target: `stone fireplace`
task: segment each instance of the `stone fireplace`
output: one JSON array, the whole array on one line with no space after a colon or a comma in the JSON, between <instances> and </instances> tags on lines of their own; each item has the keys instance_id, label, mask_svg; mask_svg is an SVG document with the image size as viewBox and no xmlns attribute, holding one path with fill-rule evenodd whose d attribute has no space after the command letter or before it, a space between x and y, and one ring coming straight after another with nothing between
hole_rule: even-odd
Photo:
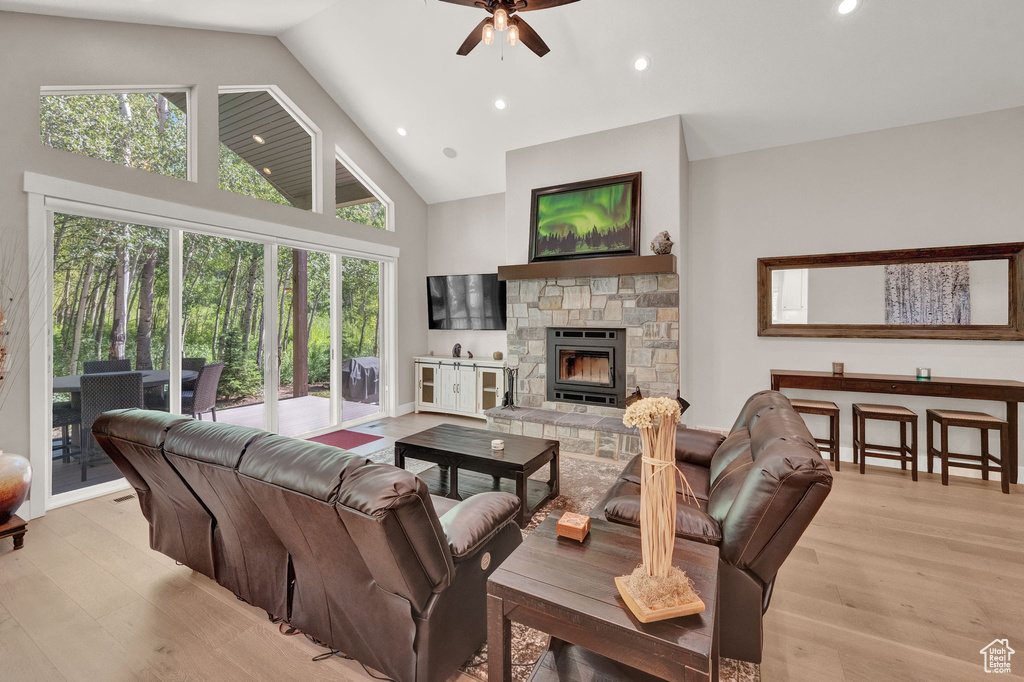
<instances>
[{"instance_id":1,"label":"stone fireplace","mask_svg":"<svg viewBox=\"0 0 1024 682\"><path fill-rule=\"evenodd\" d=\"M496 409L488 413L491 429L560 439L563 451L610 458L634 454L640 449L637 437L621 424L625 397L639 387L645 395L675 396L679 385L679 279L671 256L671 272L601 276L508 278L507 366L518 371L516 410ZM604 359L592 355L594 346L578 342L589 338L602 346L611 340L623 345ZM637 259L599 259L611 262L665 257L644 257ZM510 266L521 271L536 266ZM588 267L581 262L574 265L578 270ZM572 361L562 367L562 358ZM615 385L614 393L610 392L609 382ZM559 375L566 372L567 382ZM606 338L613 331L615 339Z\"/></svg>"}]
</instances>

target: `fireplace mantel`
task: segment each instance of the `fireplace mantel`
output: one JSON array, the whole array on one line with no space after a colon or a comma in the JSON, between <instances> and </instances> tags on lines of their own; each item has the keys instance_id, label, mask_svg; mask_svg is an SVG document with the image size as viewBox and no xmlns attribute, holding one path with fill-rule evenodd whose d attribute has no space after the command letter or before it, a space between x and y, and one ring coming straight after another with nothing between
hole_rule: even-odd
<instances>
[{"instance_id":1,"label":"fireplace mantel","mask_svg":"<svg viewBox=\"0 0 1024 682\"><path fill-rule=\"evenodd\" d=\"M644 256L625 256L541 262L529 264L502 266L498 267L499 280L515 280L581 277L607 277L625 275L658 274L676 273L676 257L672 254Z\"/></svg>"}]
</instances>

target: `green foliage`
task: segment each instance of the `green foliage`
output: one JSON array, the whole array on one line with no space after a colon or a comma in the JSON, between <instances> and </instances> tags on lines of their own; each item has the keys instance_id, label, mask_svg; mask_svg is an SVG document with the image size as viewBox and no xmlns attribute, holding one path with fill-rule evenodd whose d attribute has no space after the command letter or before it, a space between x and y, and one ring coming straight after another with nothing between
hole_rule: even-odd
<instances>
[{"instance_id":1,"label":"green foliage","mask_svg":"<svg viewBox=\"0 0 1024 682\"><path fill-rule=\"evenodd\" d=\"M221 142L219 148L219 185L220 189L263 200L285 205L292 205L264 176L245 160Z\"/></svg>"},{"instance_id":2,"label":"green foliage","mask_svg":"<svg viewBox=\"0 0 1024 682\"><path fill-rule=\"evenodd\" d=\"M387 207L381 202L375 200L367 202L336 208L336 217L348 221L380 229L387 229Z\"/></svg>"},{"instance_id":3,"label":"green foliage","mask_svg":"<svg viewBox=\"0 0 1024 682\"><path fill-rule=\"evenodd\" d=\"M343 269L343 287L342 306L343 328L342 351L343 359L379 356L379 323L378 325L380 264L374 261L346 257L342 259Z\"/></svg>"},{"instance_id":4,"label":"green foliage","mask_svg":"<svg viewBox=\"0 0 1024 682\"><path fill-rule=\"evenodd\" d=\"M225 364L219 387L219 393L224 397L231 399L252 396L260 392L263 384L263 376L256 362L246 353L243 336L239 329L231 329L224 334L221 359Z\"/></svg>"},{"instance_id":5,"label":"green foliage","mask_svg":"<svg viewBox=\"0 0 1024 682\"><path fill-rule=\"evenodd\" d=\"M52 147L128 166L183 179L187 176L186 142L187 138L186 114L158 93L129 93L125 94L45 95L40 96L40 135L42 143Z\"/></svg>"}]
</instances>

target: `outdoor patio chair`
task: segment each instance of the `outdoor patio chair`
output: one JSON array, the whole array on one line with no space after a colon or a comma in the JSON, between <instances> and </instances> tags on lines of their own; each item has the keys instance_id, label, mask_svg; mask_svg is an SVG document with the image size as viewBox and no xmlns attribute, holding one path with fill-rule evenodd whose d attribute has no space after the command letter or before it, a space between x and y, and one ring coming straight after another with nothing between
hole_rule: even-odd
<instances>
[{"instance_id":1,"label":"outdoor patio chair","mask_svg":"<svg viewBox=\"0 0 1024 682\"><path fill-rule=\"evenodd\" d=\"M144 407L143 375L139 372L121 372L121 373L85 375L81 379L81 426L82 442L80 458L81 462L81 480L86 482L89 463L92 452L101 451L92 434L93 423L103 413L111 410Z\"/></svg>"},{"instance_id":2,"label":"outdoor patio chair","mask_svg":"<svg viewBox=\"0 0 1024 682\"><path fill-rule=\"evenodd\" d=\"M128 359L115 359L113 360L104 360L86 361L83 363L84 373L89 374L118 372L132 372L131 361Z\"/></svg>"},{"instance_id":3,"label":"outdoor patio chair","mask_svg":"<svg viewBox=\"0 0 1024 682\"><path fill-rule=\"evenodd\" d=\"M61 451L62 462L66 463L70 462L70 452L71 448L70 437L70 427L81 423L81 414L80 410L72 406L72 402L59 402L52 405L52 428L61 428L61 443L59 448L52 448L56 451Z\"/></svg>"},{"instance_id":4,"label":"outdoor patio chair","mask_svg":"<svg viewBox=\"0 0 1024 682\"><path fill-rule=\"evenodd\" d=\"M216 403L219 387L219 383L224 367L224 362L204 366L200 371L196 381L196 387L194 391L182 391L182 413L190 415L201 420L203 413L210 412L214 421L216 421Z\"/></svg>"},{"instance_id":5,"label":"outdoor patio chair","mask_svg":"<svg viewBox=\"0 0 1024 682\"><path fill-rule=\"evenodd\" d=\"M200 372L206 365L206 357L199 357L195 358L182 358L182 371L189 371ZM182 381L182 391L195 391L196 379L188 381Z\"/></svg>"}]
</instances>

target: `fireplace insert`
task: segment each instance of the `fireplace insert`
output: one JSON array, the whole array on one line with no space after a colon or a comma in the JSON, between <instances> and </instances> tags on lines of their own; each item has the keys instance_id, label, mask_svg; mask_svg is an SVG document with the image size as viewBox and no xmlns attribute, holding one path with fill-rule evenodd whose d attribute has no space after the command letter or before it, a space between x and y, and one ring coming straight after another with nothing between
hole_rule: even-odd
<instances>
[{"instance_id":1,"label":"fireplace insert","mask_svg":"<svg viewBox=\"0 0 1024 682\"><path fill-rule=\"evenodd\" d=\"M626 335L623 329L571 328L547 328L547 399L554 402L568 402L600 406L623 407L625 398L626 350Z\"/></svg>"}]
</instances>

